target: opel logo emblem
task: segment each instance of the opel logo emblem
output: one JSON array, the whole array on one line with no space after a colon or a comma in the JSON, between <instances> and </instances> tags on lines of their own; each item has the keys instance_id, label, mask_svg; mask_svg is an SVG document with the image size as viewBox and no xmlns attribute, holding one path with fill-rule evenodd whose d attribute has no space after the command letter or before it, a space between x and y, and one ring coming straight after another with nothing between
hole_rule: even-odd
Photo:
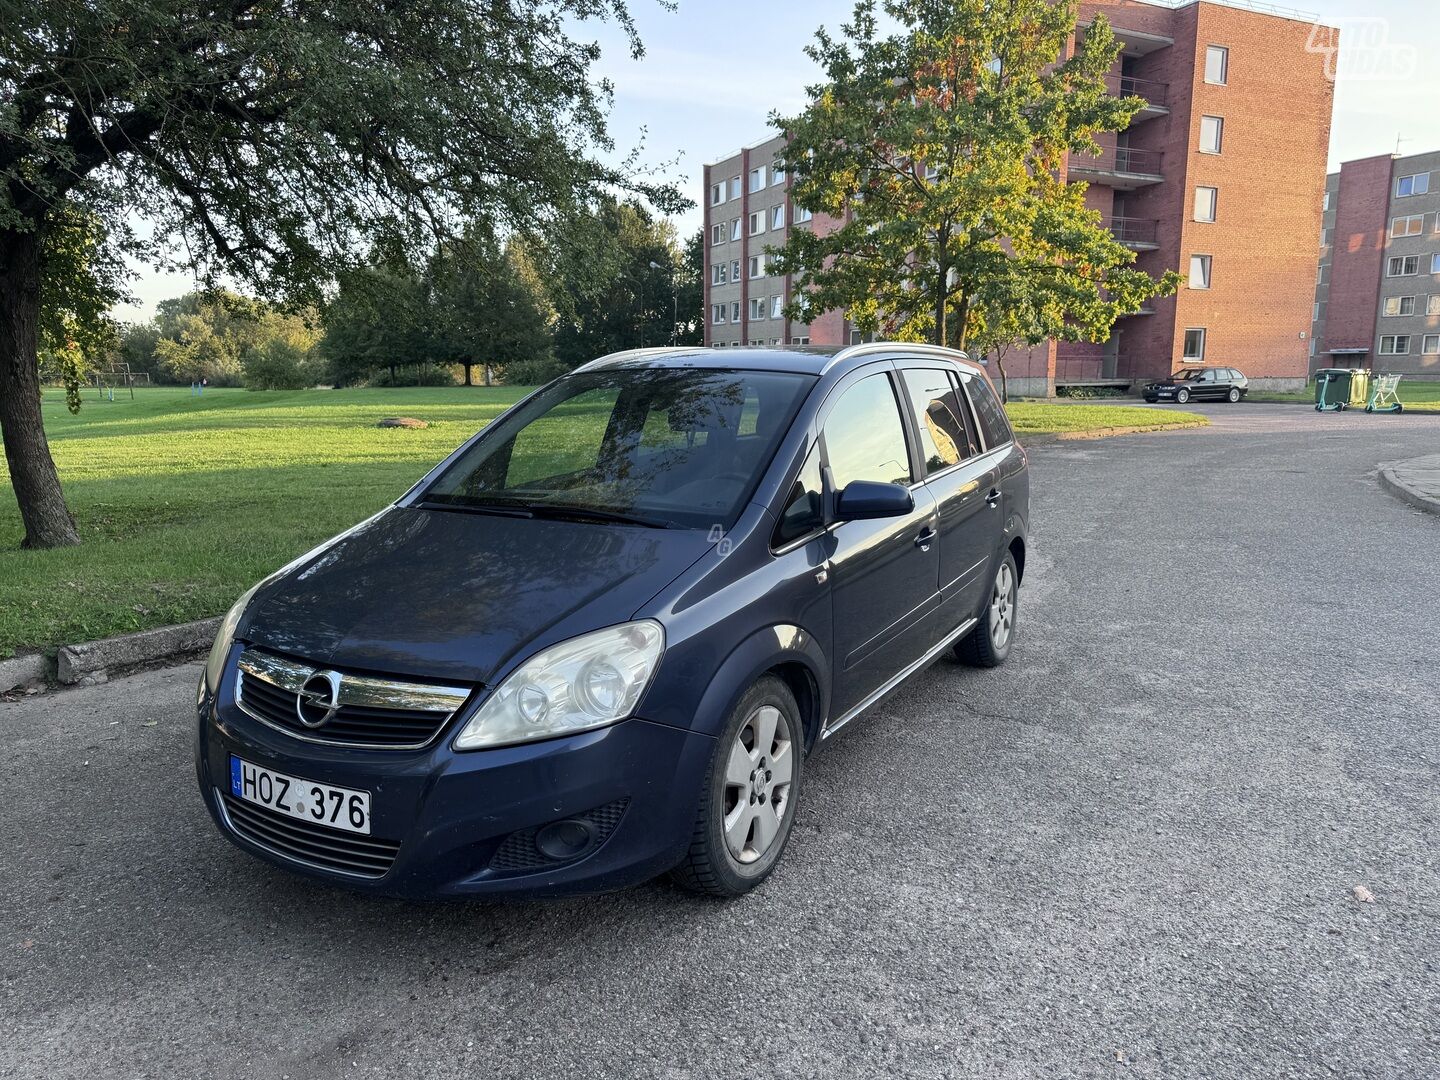
<instances>
[{"instance_id":1,"label":"opel logo emblem","mask_svg":"<svg viewBox=\"0 0 1440 1080\"><path fill-rule=\"evenodd\" d=\"M310 729L320 728L332 718L338 709L341 678L337 672L323 671L311 675L302 686L297 696L296 710L298 718L302 725Z\"/></svg>"}]
</instances>

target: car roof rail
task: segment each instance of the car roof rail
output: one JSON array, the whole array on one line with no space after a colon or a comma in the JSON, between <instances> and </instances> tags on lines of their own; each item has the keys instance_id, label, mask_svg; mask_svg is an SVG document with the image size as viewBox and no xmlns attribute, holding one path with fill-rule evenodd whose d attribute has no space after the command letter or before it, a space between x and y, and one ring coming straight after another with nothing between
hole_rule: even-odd
<instances>
[{"instance_id":1,"label":"car roof rail","mask_svg":"<svg viewBox=\"0 0 1440 1080\"><path fill-rule=\"evenodd\" d=\"M822 369L826 372L838 364L858 357L876 353L889 353L899 350L918 356L927 356L960 362L974 368L976 364L964 350L924 343L876 341L848 346L833 355Z\"/></svg>"}]
</instances>

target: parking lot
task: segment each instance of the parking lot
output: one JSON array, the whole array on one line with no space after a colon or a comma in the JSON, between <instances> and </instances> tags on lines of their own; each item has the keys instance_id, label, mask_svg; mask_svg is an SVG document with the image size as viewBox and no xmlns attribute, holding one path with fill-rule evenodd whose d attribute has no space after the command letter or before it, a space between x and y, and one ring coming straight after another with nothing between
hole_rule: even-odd
<instances>
[{"instance_id":1,"label":"parking lot","mask_svg":"<svg viewBox=\"0 0 1440 1080\"><path fill-rule=\"evenodd\" d=\"M1187 432L1047 444L1033 449L1033 549L1021 597L1020 643L1008 666L979 673L943 659L834 738L808 770L795 833L781 869L758 893L724 905L661 884L579 901L500 905L382 902L290 877L244 855L217 836L196 794L190 748L196 665L158 671L0 706L0 856L6 895L0 918L0 1076L31 1077L803 1077L1436 1077L1440 1061L1440 518L1415 512L1375 484L1376 464L1440 449L1440 416L1319 415L1302 406L1198 406L1215 425Z\"/></svg>"}]
</instances>

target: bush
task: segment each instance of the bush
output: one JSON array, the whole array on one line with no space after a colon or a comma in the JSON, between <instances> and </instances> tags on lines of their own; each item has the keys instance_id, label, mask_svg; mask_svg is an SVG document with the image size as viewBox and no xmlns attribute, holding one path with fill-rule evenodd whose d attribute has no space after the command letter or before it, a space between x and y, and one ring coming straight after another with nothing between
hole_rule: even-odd
<instances>
[{"instance_id":1,"label":"bush","mask_svg":"<svg viewBox=\"0 0 1440 1080\"><path fill-rule=\"evenodd\" d=\"M374 387L385 387L424 386L429 387L452 386L458 382L455 373L450 367L423 364L398 366L392 379L390 369L385 368L375 372L368 380L368 385Z\"/></svg>"},{"instance_id":2,"label":"bush","mask_svg":"<svg viewBox=\"0 0 1440 1080\"><path fill-rule=\"evenodd\" d=\"M1116 386L1065 386L1056 388L1056 398L1085 399L1124 398L1133 396L1128 388Z\"/></svg>"},{"instance_id":3,"label":"bush","mask_svg":"<svg viewBox=\"0 0 1440 1080\"><path fill-rule=\"evenodd\" d=\"M271 339L246 350L243 361L245 387L250 390L301 389L316 385L318 372L308 353L283 339Z\"/></svg>"},{"instance_id":4,"label":"bush","mask_svg":"<svg viewBox=\"0 0 1440 1080\"><path fill-rule=\"evenodd\" d=\"M551 356L543 356L532 360L517 361L506 364L503 370L504 380L509 385L538 385L545 384L570 370L567 364Z\"/></svg>"}]
</instances>

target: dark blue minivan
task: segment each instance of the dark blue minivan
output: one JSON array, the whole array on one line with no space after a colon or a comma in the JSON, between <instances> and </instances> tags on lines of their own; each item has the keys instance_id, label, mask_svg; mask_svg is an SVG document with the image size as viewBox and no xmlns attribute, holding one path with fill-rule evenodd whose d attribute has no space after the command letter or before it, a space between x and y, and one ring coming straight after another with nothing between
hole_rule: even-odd
<instances>
[{"instance_id":1,"label":"dark blue minivan","mask_svg":"<svg viewBox=\"0 0 1440 1080\"><path fill-rule=\"evenodd\" d=\"M203 797L221 832L241 848L288 869L362 889L401 895L555 894L616 888L671 871L686 887L737 896L767 877L783 851L803 792L806 756L896 685L953 645L962 660L993 667L1010 653L1026 556L1028 465L986 374L957 351L878 342L841 349L663 349L613 354L533 392L462 446L393 505L255 585L225 616L199 688L196 768Z\"/></svg>"}]
</instances>

